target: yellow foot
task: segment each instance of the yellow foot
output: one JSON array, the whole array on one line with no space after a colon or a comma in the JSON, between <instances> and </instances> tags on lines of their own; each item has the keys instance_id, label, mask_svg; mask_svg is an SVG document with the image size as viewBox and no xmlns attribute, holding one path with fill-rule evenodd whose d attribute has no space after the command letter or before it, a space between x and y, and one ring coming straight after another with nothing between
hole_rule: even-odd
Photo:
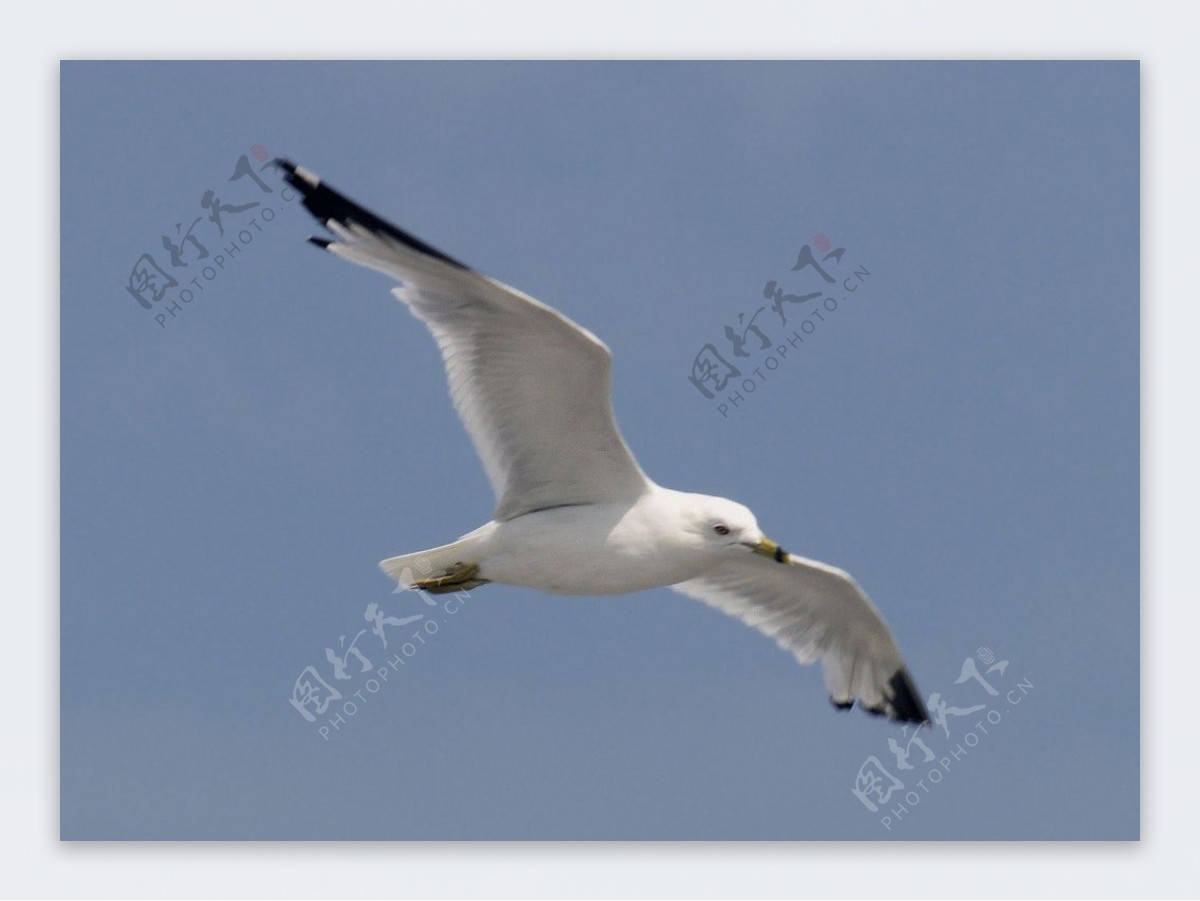
<instances>
[{"instance_id":1,"label":"yellow foot","mask_svg":"<svg viewBox=\"0 0 1200 901\"><path fill-rule=\"evenodd\" d=\"M486 583L490 580L476 578L479 568L477 564L466 564L459 562L450 567L440 576L415 582L412 587L433 594L447 593L472 589Z\"/></svg>"}]
</instances>

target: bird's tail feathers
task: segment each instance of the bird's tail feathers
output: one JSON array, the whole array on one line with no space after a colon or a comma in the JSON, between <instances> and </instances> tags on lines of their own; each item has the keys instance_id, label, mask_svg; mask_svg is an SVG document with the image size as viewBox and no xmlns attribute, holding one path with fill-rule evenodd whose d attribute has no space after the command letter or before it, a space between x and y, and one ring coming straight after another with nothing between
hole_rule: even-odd
<instances>
[{"instance_id":1,"label":"bird's tail feathers","mask_svg":"<svg viewBox=\"0 0 1200 901\"><path fill-rule=\"evenodd\" d=\"M463 566L476 563L470 548L471 540L475 537L473 533L452 543L439 547L409 554L396 556L383 560L379 564L380 568L402 588L412 587L418 583L437 579Z\"/></svg>"}]
</instances>

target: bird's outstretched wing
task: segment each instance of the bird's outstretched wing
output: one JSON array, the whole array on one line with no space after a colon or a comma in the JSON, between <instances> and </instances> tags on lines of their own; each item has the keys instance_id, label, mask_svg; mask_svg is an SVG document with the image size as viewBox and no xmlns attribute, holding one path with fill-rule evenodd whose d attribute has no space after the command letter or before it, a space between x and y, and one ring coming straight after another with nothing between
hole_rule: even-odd
<instances>
[{"instance_id":1,"label":"bird's outstretched wing","mask_svg":"<svg viewBox=\"0 0 1200 901\"><path fill-rule=\"evenodd\" d=\"M311 239L332 254L389 275L403 284L392 292L431 330L443 355L453 402L472 440L497 497L495 519L504 520L549 507L633 499L645 491L649 483L620 435L610 404L610 352L599 339L547 305L467 267L371 213L323 183L312 173L285 160L278 160L288 182L302 194L305 207L333 234L335 240Z\"/></svg>"},{"instance_id":2,"label":"bird's outstretched wing","mask_svg":"<svg viewBox=\"0 0 1200 901\"><path fill-rule=\"evenodd\" d=\"M847 573L824 564L788 555L786 565L755 555L740 555L723 560L703 576L673 586L676 590L738 618L771 637L804 665L821 659L832 703L841 708L851 707L856 699L865 710L905 722L924 723L930 717L904 664L899 649L877 609Z\"/></svg>"}]
</instances>

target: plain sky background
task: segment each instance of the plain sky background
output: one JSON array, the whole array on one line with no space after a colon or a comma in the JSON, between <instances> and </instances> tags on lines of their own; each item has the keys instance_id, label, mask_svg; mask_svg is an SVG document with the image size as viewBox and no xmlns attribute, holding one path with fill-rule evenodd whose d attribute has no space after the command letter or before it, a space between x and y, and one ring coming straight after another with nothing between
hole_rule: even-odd
<instances>
[{"instance_id":1,"label":"plain sky background","mask_svg":"<svg viewBox=\"0 0 1200 901\"><path fill-rule=\"evenodd\" d=\"M1004 839L1135 838L1138 834L1138 64L1128 63L482 64L64 64L62 71L62 535L61 830L63 838ZM395 616L425 611L417 599L392 594L376 560L448 541L490 518L491 490L449 402L433 340L387 293L387 279L323 256L302 242L317 227L303 210L242 182L225 181L253 144L298 160L344 191L446 251L560 309L610 344L617 418L645 470L664 485L736 497L790 550L848 568L886 614L921 689L964 705L991 700L955 680L963 660L984 645L1011 662L998 688L1026 679L1036 686L889 832L850 793L858 767L902 733L886 721L830 709L818 668L802 668L758 633L666 589L618 598L563 598L487 585L327 742L286 702L298 674L361 627L368 602ZM761 305L765 280L786 281L800 246L824 232L872 276L727 420L686 380L695 352ZM197 217L209 188L227 203L261 199L278 214L164 330L123 289L136 258ZM218 254L215 226L204 220L194 232ZM925 738L938 753L952 745L937 729Z\"/></svg>"}]
</instances>

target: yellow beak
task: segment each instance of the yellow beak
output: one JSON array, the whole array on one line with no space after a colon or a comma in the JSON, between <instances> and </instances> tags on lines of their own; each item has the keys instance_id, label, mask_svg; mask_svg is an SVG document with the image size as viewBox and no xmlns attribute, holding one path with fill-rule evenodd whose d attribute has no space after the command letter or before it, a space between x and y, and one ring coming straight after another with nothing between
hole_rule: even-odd
<instances>
[{"instance_id":1,"label":"yellow beak","mask_svg":"<svg viewBox=\"0 0 1200 901\"><path fill-rule=\"evenodd\" d=\"M765 536L752 548L755 553L772 558L777 562L784 563L788 561L788 553L775 542Z\"/></svg>"}]
</instances>

